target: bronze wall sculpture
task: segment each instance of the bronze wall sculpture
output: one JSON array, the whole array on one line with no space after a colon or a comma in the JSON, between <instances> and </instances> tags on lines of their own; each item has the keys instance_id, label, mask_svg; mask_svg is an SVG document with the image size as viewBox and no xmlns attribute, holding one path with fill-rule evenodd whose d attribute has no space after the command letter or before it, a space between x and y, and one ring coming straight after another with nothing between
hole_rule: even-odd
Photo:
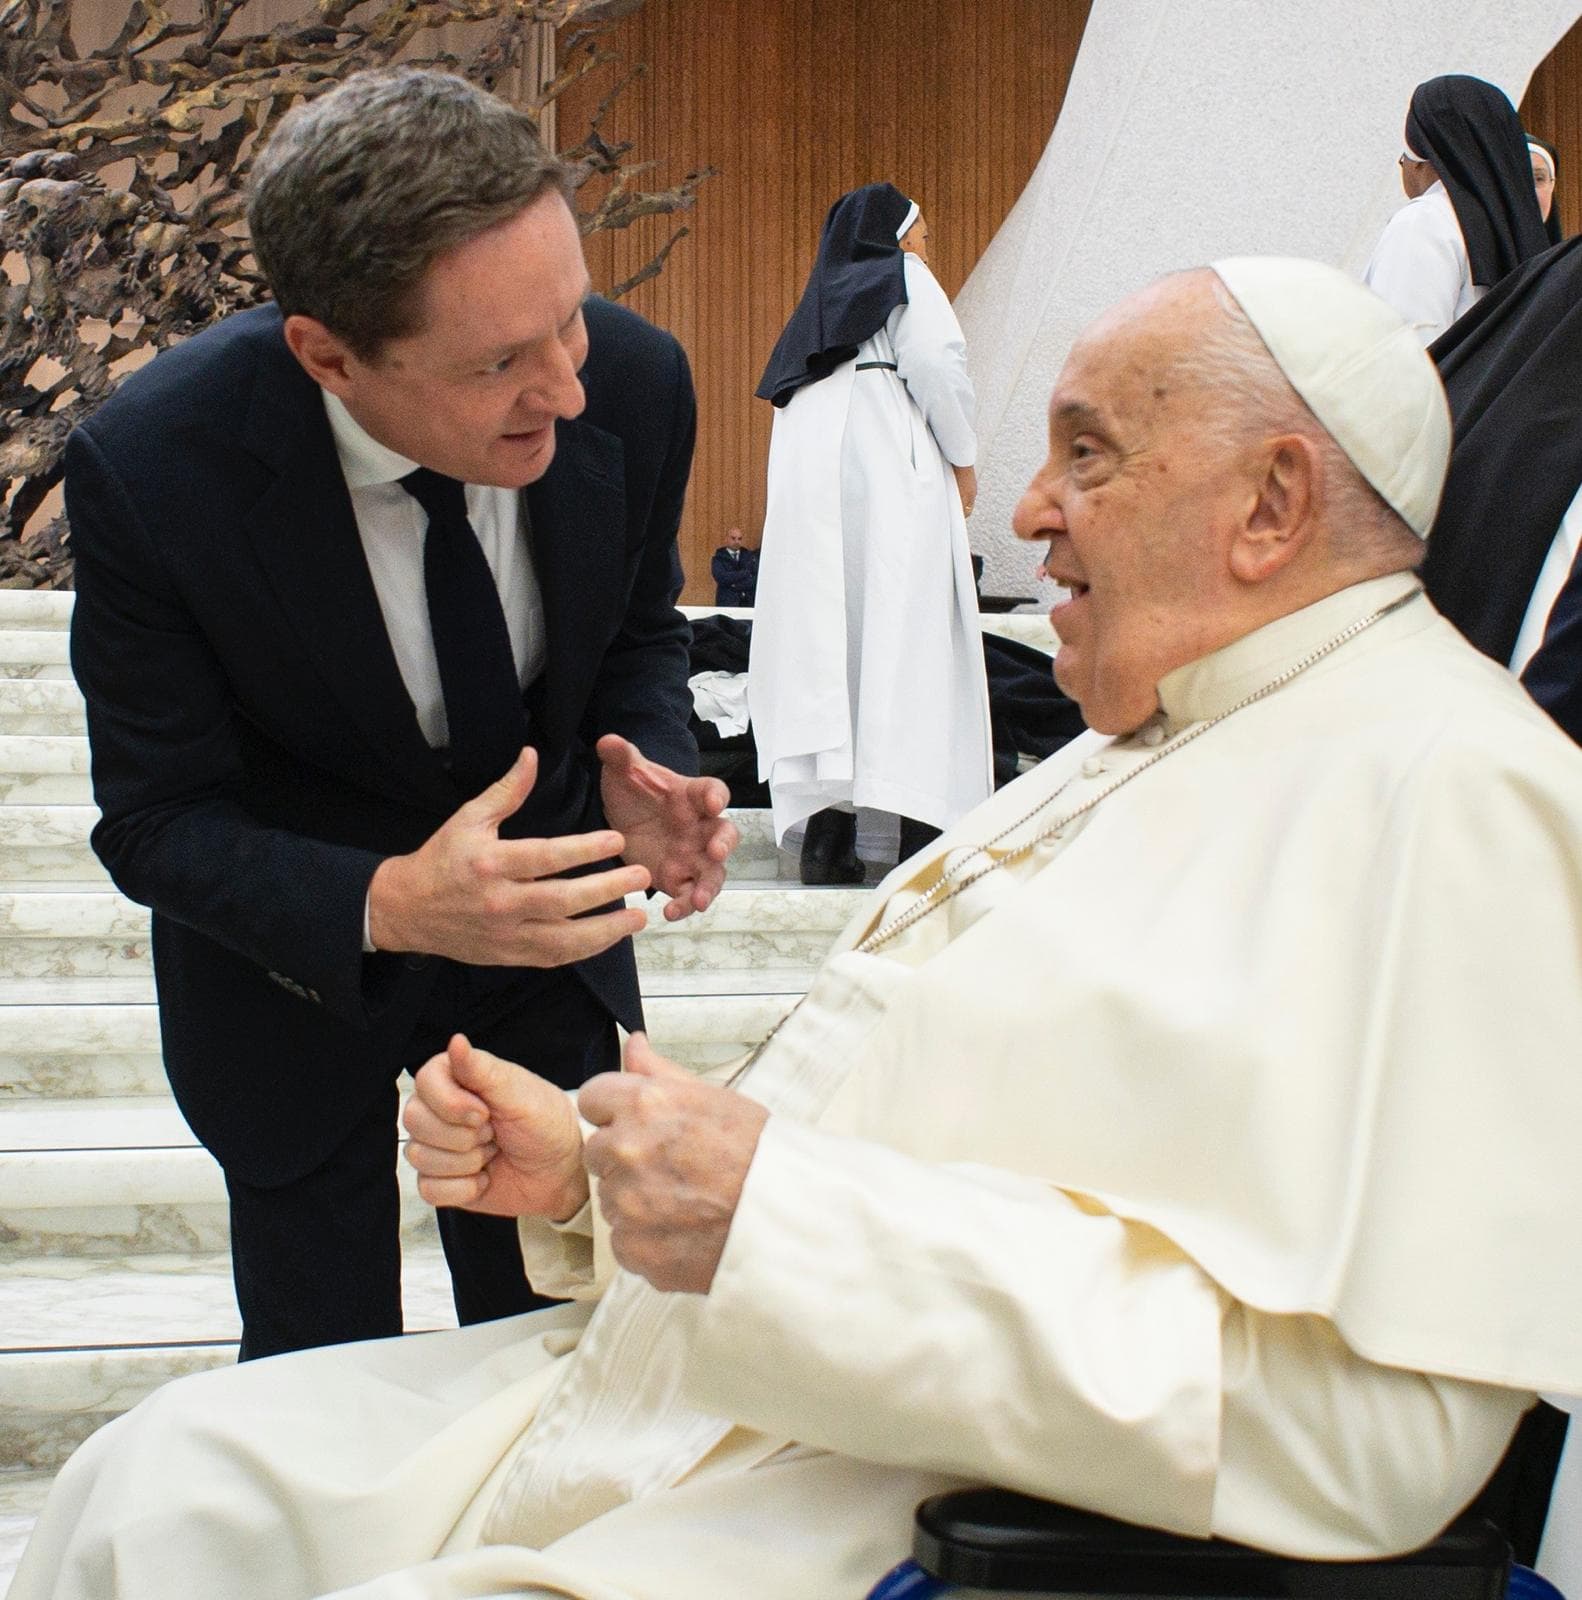
<instances>
[{"instance_id":1,"label":"bronze wall sculpture","mask_svg":"<svg viewBox=\"0 0 1582 1600\"><path fill-rule=\"evenodd\" d=\"M0 413L0 588L69 588L72 556L59 493L63 447L70 429L108 395L122 376L162 347L266 296L246 239L242 201L252 155L290 106L360 69L400 61L456 69L535 113L549 132L555 100L567 87L617 63L602 36L644 0L322 0L288 16L277 0L188 0L187 5L135 0L122 16L77 0L0 0ZM644 189L639 179L654 163L628 161L632 145L604 137L604 115L637 66L604 95L580 139L559 141L562 153L592 186L579 214L583 232L625 227L641 217L687 210L708 170L690 173L671 188ZM656 274L684 228L677 229L616 294Z\"/></svg>"}]
</instances>

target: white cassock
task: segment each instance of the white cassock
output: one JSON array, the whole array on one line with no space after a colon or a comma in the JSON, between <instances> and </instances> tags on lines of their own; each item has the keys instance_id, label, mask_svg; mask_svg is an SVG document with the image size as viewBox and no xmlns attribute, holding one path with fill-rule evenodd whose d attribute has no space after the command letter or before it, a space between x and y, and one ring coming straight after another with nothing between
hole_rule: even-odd
<instances>
[{"instance_id":1,"label":"white cassock","mask_svg":"<svg viewBox=\"0 0 1582 1600\"><path fill-rule=\"evenodd\" d=\"M1536 1388L1582 1389L1582 1182L1570 1148L1582 1116L1582 754L1420 598L1410 600L1263 700L1198 730L1351 625L1414 588L1404 575L1346 589L1164 679L1159 714L1126 739L1088 735L1013 785L881 887L742 1083L772 1107L710 1294L664 1295L611 1266L597 1221L522 1228L535 1283L603 1299L478 1328L277 1358L172 1384L90 1441L60 1476L10 1600L297 1600L332 1592L372 1600L555 1594L591 1600L855 1600L908 1549L913 1502L938 1489L985 1480L1174 1529L1337 1558L1420 1544L1481 1486ZM1102 795L1087 812L870 953L856 947L873 923L908 907L945 862L958 872Z\"/></svg>"},{"instance_id":2,"label":"white cassock","mask_svg":"<svg viewBox=\"0 0 1582 1600\"><path fill-rule=\"evenodd\" d=\"M847 801L946 827L992 792L992 759L985 666L965 523L951 465L974 464L973 396L961 330L943 290L923 263L908 253L903 261L908 298L858 353L823 380L803 386L774 417L747 693L761 777L770 787L776 837L825 806Z\"/></svg>"},{"instance_id":3,"label":"white cassock","mask_svg":"<svg viewBox=\"0 0 1582 1600\"><path fill-rule=\"evenodd\" d=\"M1442 182L1436 180L1426 191L1393 214L1383 230L1363 274L1363 282L1391 306L1412 327L1426 348L1484 295L1487 287L1473 284L1469 258L1454 207Z\"/></svg>"}]
</instances>

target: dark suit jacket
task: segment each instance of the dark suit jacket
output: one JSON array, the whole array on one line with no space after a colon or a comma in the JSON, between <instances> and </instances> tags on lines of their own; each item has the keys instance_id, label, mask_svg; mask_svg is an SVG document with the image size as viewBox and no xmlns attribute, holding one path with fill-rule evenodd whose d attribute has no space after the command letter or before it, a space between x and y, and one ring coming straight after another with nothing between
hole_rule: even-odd
<instances>
[{"instance_id":1,"label":"dark suit jacket","mask_svg":"<svg viewBox=\"0 0 1582 1600\"><path fill-rule=\"evenodd\" d=\"M362 952L363 904L377 863L421 844L464 800L422 735L389 643L318 388L289 353L272 306L234 315L142 368L71 438L65 486L78 574L71 660L87 700L98 822L93 846L124 893L150 907L166 1066L183 1113L220 1162L250 1184L281 1184L318 1166L391 1072L439 968L434 960ZM560 426L550 471L525 492L547 633L545 670L532 695L541 779L510 832L545 836L602 826L594 739L613 730L673 769L696 772L696 751L687 729L687 625L673 605L682 580L675 542L696 427L691 376L678 343L630 312L596 299L588 304L587 410ZM611 1013L629 1027L641 1018L630 942L576 968Z\"/></svg>"},{"instance_id":2,"label":"dark suit jacket","mask_svg":"<svg viewBox=\"0 0 1582 1600\"><path fill-rule=\"evenodd\" d=\"M711 573L716 585L716 605L749 606L754 603L760 552L743 547L739 553L739 559L734 559L728 545L715 550L711 563Z\"/></svg>"}]
</instances>

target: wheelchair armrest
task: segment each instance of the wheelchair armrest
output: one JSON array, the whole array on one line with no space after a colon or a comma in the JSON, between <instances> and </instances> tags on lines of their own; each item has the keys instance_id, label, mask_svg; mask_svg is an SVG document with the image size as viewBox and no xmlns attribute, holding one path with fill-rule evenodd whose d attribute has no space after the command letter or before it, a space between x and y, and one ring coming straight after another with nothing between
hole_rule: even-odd
<instances>
[{"instance_id":1,"label":"wheelchair armrest","mask_svg":"<svg viewBox=\"0 0 1582 1600\"><path fill-rule=\"evenodd\" d=\"M1481 1518L1465 1515L1425 1548L1402 1557L1356 1562L1331 1562L1285 1557L1217 1539L1195 1539L1143 1527L1002 1490L972 1488L933 1497L917 1507L913 1554L917 1564L933 1577L969 1587L1014 1592L1036 1591L1094 1596L1244 1597L1249 1600L1502 1600L1511 1552L1497 1530Z\"/></svg>"}]
</instances>

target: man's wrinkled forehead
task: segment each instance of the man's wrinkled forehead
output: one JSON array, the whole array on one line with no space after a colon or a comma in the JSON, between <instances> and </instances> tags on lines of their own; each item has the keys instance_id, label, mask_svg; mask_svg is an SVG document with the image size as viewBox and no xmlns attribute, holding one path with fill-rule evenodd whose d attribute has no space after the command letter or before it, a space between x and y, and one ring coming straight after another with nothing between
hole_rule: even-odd
<instances>
[{"instance_id":1,"label":"man's wrinkled forehead","mask_svg":"<svg viewBox=\"0 0 1582 1600\"><path fill-rule=\"evenodd\" d=\"M1075 341L1052 393L1049 408L1050 427L1070 431L1092 426L1108 432L1127 424L1140 425L1170 409L1185 389L1179 366L1204 315L1217 311L1211 293L1185 276L1154 283L1101 314Z\"/></svg>"}]
</instances>

